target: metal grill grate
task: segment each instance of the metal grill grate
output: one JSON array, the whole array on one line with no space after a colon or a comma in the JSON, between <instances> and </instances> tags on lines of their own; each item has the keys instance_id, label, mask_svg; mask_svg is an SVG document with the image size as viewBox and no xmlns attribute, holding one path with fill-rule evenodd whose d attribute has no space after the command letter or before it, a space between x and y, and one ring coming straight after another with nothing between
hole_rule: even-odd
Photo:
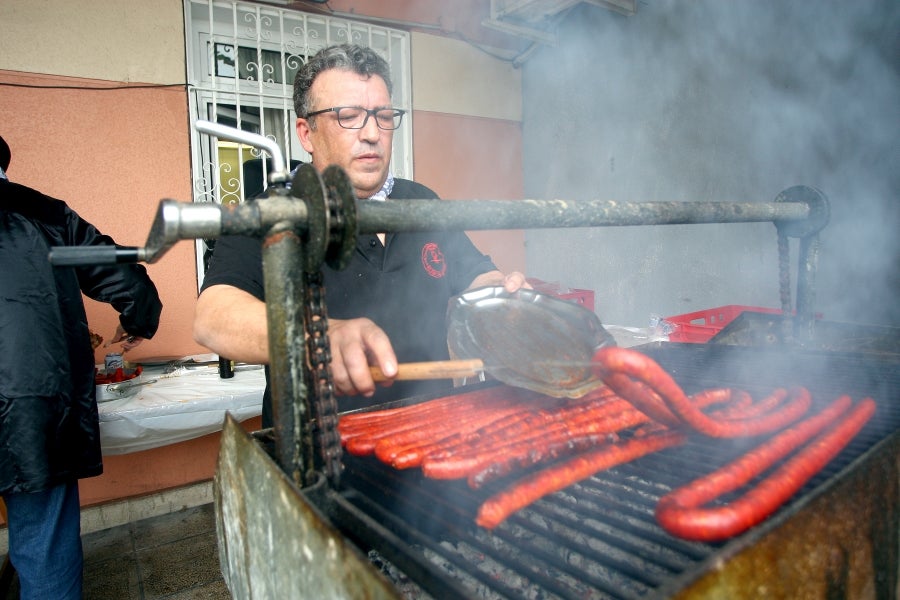
<instances>
[{"instance_id":1,"label":"metal grill grate","mask_svg":"<svg viewBox=\"0 0 900 600\"><path fill-rule=\"evenodd\" d=\"M475 492L461 482L437 482L425 479L417 472L397 472L373 459L347 458L344 500L394 534L408 546L387 557L404 569L411 565L425 574L422 586L443 596L500 598L651 598L677 580L689 580L729 546L747 544L739 538L721 543L695 543L672 537L657 524L653 512L661 496L743 453L754 441L713 442L694 436L684 446L669 449L604 472L542 500L513 516L491 533L474 526L474 516L481 501L503 486L503 481ZM853 355L761 353L753 349L671 345L648 350L685 388L730 385L766 391L778 386L806 385L819 406L846 392L858 399L868 394L880 404L877 414L855 440L837 458L803 487L772 519L785 515L847 468L851 463L900 428L900 377L896 364ZM381 550L379 529L360 531L358 526L347 534L362 545Z\"/></svg>"}]
</instances>

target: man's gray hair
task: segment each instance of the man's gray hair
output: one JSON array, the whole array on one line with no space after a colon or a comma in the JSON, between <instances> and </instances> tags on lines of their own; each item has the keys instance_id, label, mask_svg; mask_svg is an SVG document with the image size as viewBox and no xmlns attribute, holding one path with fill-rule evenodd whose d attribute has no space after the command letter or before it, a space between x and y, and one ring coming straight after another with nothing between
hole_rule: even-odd
<instances>
[{"instance_id":1,"label":"man's gray hair","mask_svg":"<svg viewBox=\"0 0 900 600\"><path fill-rule=\"evenodd\" d=\"M309 95L309 91L316 77L325 70L338 69L355 72L360 75L370 77L376 75L382 78L386 84L389 95L392 95L392 84L390 76L390 68L387 62L371 48L358 45L344 44L324 48L311 57L300 69L295 77L293 93L293 99L295 111L298 117L305 117L312 109L312 100Z\"/></svg>"}]
</instances>

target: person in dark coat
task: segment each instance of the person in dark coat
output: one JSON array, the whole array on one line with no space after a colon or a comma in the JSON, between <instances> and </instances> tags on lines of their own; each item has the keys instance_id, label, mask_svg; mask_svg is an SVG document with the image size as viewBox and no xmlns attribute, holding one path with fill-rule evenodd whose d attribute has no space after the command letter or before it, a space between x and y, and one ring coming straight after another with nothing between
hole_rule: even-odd
<instances>
[{"instance_id":1,"label":"person in dark coat","mask_svg":"<svg viewBox=\"0 0 900 600\"><path fill-rule=\"evenodd\" d=\"M7 143L0 139L0 374L0 493L7 507L10 561L18 574L22 598L81 599L83 559L80 537L80 512L77 480L103 473L94 376L94 355L82 295L110 304L120 315L120 326L111 342L123 341L125 351L157 333L162 306L156 288L142 265L55 267L47 260L51 246L115 245L114 239L102 234L63 202L7 179L11 155Z\"/></svg>"}]
</instances>

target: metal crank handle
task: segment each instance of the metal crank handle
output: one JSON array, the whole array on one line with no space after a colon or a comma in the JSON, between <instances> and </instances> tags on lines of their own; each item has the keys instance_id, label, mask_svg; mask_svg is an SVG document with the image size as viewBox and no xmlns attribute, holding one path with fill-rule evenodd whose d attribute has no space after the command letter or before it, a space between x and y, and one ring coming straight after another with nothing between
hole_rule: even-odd
<instances>
[{"instance_id":1,"label":"metal crank handle","mask_svg":"<svg viewBox=\"0 0 900 600\"><path fill-rule=\"evenodd\" d=\"M479 359L465 359L461 360L433 361L428 362L402 363L398 365L398 373L393 380L420 380L443 379L455 379L479 376L484 372L484 362ZM376 366L371 366L370 370L373 378L376 382L392 380Z\"/></svg>"},{"instance_id":2,"label":"metal crank handle","mask_svg":"<svg viewBox=\"0 0 900 600\"><path fill-rule=\"evenodd\" d=\"M141 258L140 248L134 247L100 246L58 246L51 249L49 253L49 259L52 264L58 266L108 265L139 262Z\"/></svg>"},{"instance_id":3,"label":"metal crank handle","mask_svg":"<svg viewBox=\"0 0 900 600\"><path fill-rule=\"evenodd\" d=\"M227 126L214 122L199 120L195 124L195 129L199 132L214 136L221 140L225 140L249 145L268 152L271 157L273 167L268 178L270 183L274 184L287 182L289 178L289 170L284 156L276 141L261 135Z\"/></svg>"}]
</instances>

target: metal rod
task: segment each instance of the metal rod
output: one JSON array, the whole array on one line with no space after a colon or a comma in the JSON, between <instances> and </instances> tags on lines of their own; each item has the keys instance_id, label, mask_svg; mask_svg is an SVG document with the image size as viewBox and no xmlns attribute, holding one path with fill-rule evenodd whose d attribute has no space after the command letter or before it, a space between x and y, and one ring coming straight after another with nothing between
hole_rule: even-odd
<instances>
[{"instance_id":1,"label":"metal rod","mask_svg":"<svg viewBox=\"0 0 900 600\"><path fill-rule=\"evenodd\" d=\"M305 279L303 273L305 244L286 223L284 227L276 227L267 235L263 244L264 281L266 297L274 300L266 303L269 338L270 373L269 378L275 432L275 459L287 475L299 486L303 486L307 477L313 472L313 450L308 435L302 435L301 428L311 421L311 409L308 389L304 334Z\"/></svg>"},{"instance_id":2,"label":"metal rod","mask_svg":"<svg viewBox=\"0 0 900 600\"><path fill-rule=\"evenodd\" d=\"M802 221L809 216L809 206L802 202L750 203L715 202L661 202L631 203L611 201L527 200L405 200L398 202L358 201L358 233L415 231L517 229L524 228L564 228L601 226L768 222ZM182 203L172 200L162 200L146 244L132 259L154 263L179 239L210 239L231 234L259 235L278 222L291 222L298 233L307 231L308 210L304 202L279 189L269 198L227 207L212 203ZM103 256L110 252L100 248L71 249L56 246L51 253L51 262L78 260L66 264L110 264L104 261L126 262L125 256ZM70 259L71 252L78 252L77 259Z\"/></svg>"},{"instance_id":3,"label":"metal rod","mask_svg":"<svg viewBox=\"0 0 900 600\"><path fill-rule=\"evenodd\" d=\"M399 202L358 201L358 220L360 233L442 230L454 229L477 230L532 228L590 227L601 226L764 222L802 220L808 216L810 210L804 203L664 202L629 203L625 202L590 200L524 200L406 200Z\"/></svg>"}]
</instances>

